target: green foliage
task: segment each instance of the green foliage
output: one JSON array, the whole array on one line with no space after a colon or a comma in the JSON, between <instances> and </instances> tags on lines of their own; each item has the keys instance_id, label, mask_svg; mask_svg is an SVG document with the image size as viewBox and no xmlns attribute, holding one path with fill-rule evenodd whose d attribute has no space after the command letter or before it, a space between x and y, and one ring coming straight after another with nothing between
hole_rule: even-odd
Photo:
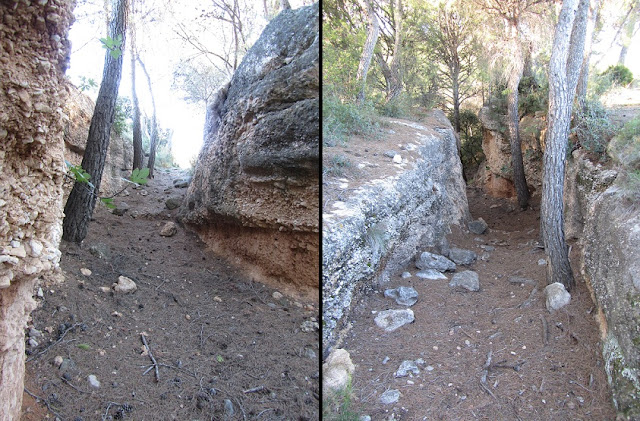
<instances>
[{"instance_id":1,"label":"green foliage","mask_svg":"<svg viewBox=\"0 0 640 421\"><path fill-rule=\"evenodd\" d=\"M364 27L357 31L353 29L347 21L337 16L323 16L322 67L322 78L323 88L343 98L355 98L358 87L356 85L356 77L362 48L366 39L366 32ZM375 67L373 61L371 67Z\"/></svg>"},{"instance_id":2,"label":"green foliage","mask_svg":"<svg viewBox=\"0 0 640 421\"><path fill-rule=\"evenodd\" d=\"M340 177L344 176L346 171L353 168L353 164L350 159L345 156L341 154L337 154L330 158L329 163L323 166L323 175L330 176Z\"/></svg>"},{"instance_id":3,"label":"green foliage","mask_svg":"<svg viewBox=\"0 0 640 421\"><path fill-rule=\"evenodd\" d=\"M407 95L402 94L397 97L389 101L384 103L377 108L380 115L385 116L396 118L401 118L406 117L410 115L411 105L410 101Z\"/></svg>"},{"instance_id":4,"label":"green foliage","mask_svg":"<svg viewBox=\"0 0 640 421\"><path fill-rule=\"evenodd\" d=\"M602 95L611 89L618 86L628 86L633 80L633 75L631 71L623 65L619 64L614 66L610 66L603 72L592 77L591 86L592 93L598 96Z\"/></svg>"},{"instance_id":5,"label":"green foliage","mask_svg":"<svg viewBox=\"0 0 640 421\"><path fill-rule=\"evenodd\" d=\"M129 121L133 115L133 109L131 104L131 100L127 97L118 97L116 101L115 114L114 121L112 127L113 132L119 136L123 136L131 127L131 123Z\"/></svg>"},{"instance_id":6,"label":"green foliage","mask_svg":"<svg viewBox=\"0 0 640 421\"><path fill-rule=\"evenodd\" d=\"M101 202L109 209L114 209L117 207L113 202L113 198L100 198Z\"/></svg>"},{"instance_id":7,"label":"green foliage","mask_svg":"<svg viewBox=\"0 0 640 421\"><path fill-rule=\"evenodd\" d=\"M100 38L100 42L102 43L102 47L109 51L112 58L117 59L122 55L121 45L122 47L123 38L120 33L115 39L108 36L105 38Z\"/></svg>"},{"instance_id":8,"label":"green foliage","mask_svg":"<svg viewBox=\"0 0 640 421\"><path fill-rule=\"evenodd\" d=\"M220 355L217 355L216 360L218 363L222 363L224 362L224 358Z\"/></svg>"},{"instance_id":9,"label":"green foliage","mask_svg":"<svg viewBox=\"0 0 640 421\"><path fill-rule=\"evenodd\" d=\"M92 90L98 87L98 85L96 81L92 78L87 78L83 76L80 76L80 83L78 87L79 90L83 92L87 91Z\"/></svg>"},{"instance_id":10,"label":"green foliage","mask_svg":"<svg viewBox=\"0 0 640 421\"><path fill-rule=\"evenodd\" d=\"M361 105L357 105L351 102L342 101L337 95L325 94L322 103L322 133L324 146L334 146L339 143L346 143L351 135L361 134L366 135L374 133L378 126L376 119L376 114L371 103L367 102Z\"/></svg>"},{"instance_id":11,"label":"green foliage","mask_svg":"<svg viewBox=\"0 0 640 421\"><path fill-rule=\"evenodd\" d=\"M540 83L537 81L535 77L523 77L520 82L518 90L519 94L519 102L518 106L520 116L528 115L532 115L539 111L547 112L548 108L548 103L549 91L548 82Z\"/></svg>"},{"instance_id":12,"label":"green foliage","mask_svg":"<svg viewBox=\"0 0 640 421\"><path fill-rule=\"evenodd\" d=\"M332 421L359 421L361 414L353 406L353 393L350 379L345 388L339 391L330 393L329 396L323 396L322 413L322 419Z\"/></svg>"},{"instance_id":13,"label":"green foliage","mask_svg":"<svg viewBox=\"0 0 640 421\"><path fill-rule=\"evenodd\" d=\"M74 179L78 182L85 183L94 188L94 185L90 181L90 176L81 166L77 166L72 164L68 161L65 160L65 162Z\"/></svg>"},{"instance_id":14,"label":"green foliage","mask_svg":"<svg viewBox=\"0 0 640 421\"><path fill-rule=\"evenodd\" d=\"M614 127L607 111L601 103L597 100L587 100L584 109L579 108L575 110L573 118L573 126L572 131L577 137L577 145L574 147L581 147L588 151L600 156L600 160L606 160L607 157L605 153L608 141L614 135Z\"/></svg>"},{"instance_id":15,"label":"green foliage","mask_svg":"<svg viewBox=\"0 0 640 421\"><path fill-rule=\"evenodd\" d=\"M86 351L91 349L90 345L85 343L82 343L75 346L80 349L81 349Z\"/></svg>"},{"instance_id":16,"label":"green foliage","mask_svg":"<svg viewBox=\"0 0 640 421\"><path fill-rule=\"evenodd\" d=\"M468 177L476 172L480 164L485 158L482 147L483 135L482 130L482 126L477 115L471 110L465 109L460 112L461 138L461 145L460 154L462 163L465 173ZM451 116L448 117L452 120Z\"/></svg>"},{"instance_id":17,"label":"green foliage","mask_svg":"<svg viewBox=\"0 0 640 421\"><path fill-rule=\"evenodd\" d=\"M617 162L621 167L621 173L620 182L625 195L635 201L640 201L640 117L636 117L625 124L619 133L612 139L607 148L607 151L616 163Z\"/></svg>"}]
</instances>

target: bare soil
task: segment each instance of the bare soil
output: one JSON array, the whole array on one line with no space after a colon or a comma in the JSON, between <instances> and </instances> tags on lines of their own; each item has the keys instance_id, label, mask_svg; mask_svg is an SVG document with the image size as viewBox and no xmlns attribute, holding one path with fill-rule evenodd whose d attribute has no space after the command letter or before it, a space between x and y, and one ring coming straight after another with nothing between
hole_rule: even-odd
<instances>
[{"instance_id":1,"label":"bare soil","mask_svg":"<svg viewBox=\"0 0 640 421\"><path fill-rule=\"evenodd\" d=\"M172 180L186 175L178 169L156 171L156 177L145 187L130 190L130 195L116 201L126 201L130 209L122 216L116 216L103 206L98 205L87 237L81 246L63 243L61 265L64 282L45 281L42 285L43 295L29 325L42 332L36 347L28 347L27 376L22 420L59 419L64 420L248 420L310 420L319 418L319 344L317 303L278 295L276 290L256 282L240 267L209 251L191 230L178 224L178 233L172 237L161 237L158 232L167 221L175 221L176 210L167 210L165 200L170 197L182 197L184 189L173 188ZM138 290L130 294L115 293L110 287L122 275L135 280ZM90 247L101 244L109 249L109 256L101 259L90 252ZM94 374L100 382L99 388L92 387L87 379ZM60 368L55 362L56 356L65 360ZM80 269L90 269L91 275L84 275ZM150 351L143 344L143 335Z\"/></svg>"},{"instance_id":2,"label":"bare soil","mask_svg":"<svg viewBox=\"0 0 640 421\"><path fill-rule=\"evenodd\" d=\"M403 280L400 270L387 284L376 286L354 306L341 347L348 351L356 367L352 381L353 397L352 410L378 420L612 420L616 417L602 359L600 336L595 318L597 313L588 289L578 271L579 251L573 246L571 257L577 282L569 305L551 314L545 307L546 266L538 264L546 256L539 246L539 196L533 196L531 209L520 211L512 200L489 198L481 191L469 187L467 192L471 214L475 218L482 217L490 228L482 235L471 234L466 228L454 227L448 238L450 246L476 251L479 259L468 267L459 266L457 270L473 270L479 274L480 292L465 292L450 288L447 280L434 281L416 278L416 266L405 267L414 276ZM340 154L350 157L352 164L339 174L324 173L323 202L339 199L365 180L382 177L402 168L389 163L390 159L381 156L382 152L410 142L400 130L373 140L355 136L345 145L325 149L325 168L332 164L331 157ZM378 311L404 308L383 295L384 290L399 286L412 286L420 293L417 303L411 307L415 314L415 322L388 333L375 326L374 319ZM395 374L402 361L424 359L418 375L396 378ZM398 389L401 393L398 403L385 405L380 402L380 396L389 389ZM509 282L514 277L527 281ZM399 129L397 124L392 124L392 131Z\"/></svg>"}]
</instances>

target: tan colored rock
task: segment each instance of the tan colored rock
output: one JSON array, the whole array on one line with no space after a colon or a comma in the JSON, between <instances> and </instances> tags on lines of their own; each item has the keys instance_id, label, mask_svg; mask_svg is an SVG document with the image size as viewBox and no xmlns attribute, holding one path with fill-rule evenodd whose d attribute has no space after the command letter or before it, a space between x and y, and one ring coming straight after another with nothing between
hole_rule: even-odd
<instances>
[{"instance_id":1,"label":"tan colored rock","mask_svg":"<svg viewBox=\"0 0 640 421\"><path fill-rule=\"evenodd\" d=\"M338 348L333 350L323 365L323 373L322 382L323 394L327 395L342 389L346 386L355 369L355 366L352 362L349 354L346 350Z\"/></svg>"},{"instance_id":2,"label":"tan colored rock","mask_svg":"<svg viewBox=\"0 0 640 421\"><path fill-rule=\"evenodd\" d=\"M115 292L122 293L132 293L137 290L137 286L133 280L129 278L124 276L120 276L117 283L114 283L112 286Z\"/></svg>"},{"instance_id":3,"label":"tan colored rock","mask_svg":"<svg viewBox=\"0 0 640 421\"><path fill-rule=\"evenodd\" d=\"M167 222L162 228L160 231L160 235L166 237L170 237L174 236L177 232L177 225L173 222Z\"/></svg>"}]
</instances>

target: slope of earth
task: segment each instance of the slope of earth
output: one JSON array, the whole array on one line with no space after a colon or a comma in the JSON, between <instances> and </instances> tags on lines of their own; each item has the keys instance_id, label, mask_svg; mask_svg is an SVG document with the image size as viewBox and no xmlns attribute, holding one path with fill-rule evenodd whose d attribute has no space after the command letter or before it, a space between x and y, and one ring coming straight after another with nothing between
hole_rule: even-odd
<instances>
[{"instance_id":1,"label":"slope of earth","mask_svg":"<svg viewBox=\"0 0 640 421\"><path fill-rule=\"evenodd\" d=\"M488 198L479 191L468 189L469 208L474 218L482 217L490 228L481 236L455 229L448 238L451 246L475 251L479 258L468 267L458 266L457 271L472 270L478 272L481 289L477 292L463 292L448 286L452 273L446 273L449 280L429 280L416 277L416 267L404 268L414 276L403 279L400 272L386 285L365 296L352 313L351 326L342 346L349 352L356 367L352 382L356 409L376 420L466 420L473 419L496 420L611 420L616 418L601 356L594 307L585 284L579 277L569 305L553 313L546 311L544 294L545 280L544 252L536 246L539 235L539 198L534 198L534 208L521 213L509 200ZM384 288L413 287L419 294L418 301L411 308L415 314L415 322L386 333L373 322L380 310L406 308L383 296ZM395 377L404 360L418 361L416 372L404 377ZM381 395L390 390L400 391L398 402L387 404L381 402ZM579 256L573 251L572 258L575 264Z\"/></svg>"},{"instance_id":2,"label":"slope of earth","mask_svg":"<svg viewBox=\"0 0 640 421\"><path fill-rule=\"evenodd\" d=\"M127 202L128 210L119 217L99 204L82 247L63 242L61 266L65 282L44 281L37 311L33 313L28 332L27 376L22 420L45 419L80 420L132 419L139 420L250 419L309 420L318 418L319 360L318 304L296 301L252 280L239 268L206 250L195 234L178 225L176 234L168 238L159 234L165 223L175 220L177 209L169 210L164 202L170 198L181 200L185 190L174 187L172 181L185 177L183 170L159 170L147 186L130 190L130 194L114 203ZM125 275L137 284L137 291L127 294L115 292L112 285Z\"/></svg>"}]
</instances>

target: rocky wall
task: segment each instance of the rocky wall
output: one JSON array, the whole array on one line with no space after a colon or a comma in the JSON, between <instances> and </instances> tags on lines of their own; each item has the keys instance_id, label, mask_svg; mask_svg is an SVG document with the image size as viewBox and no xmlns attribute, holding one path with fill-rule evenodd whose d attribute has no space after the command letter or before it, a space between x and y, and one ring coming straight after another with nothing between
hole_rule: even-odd
<instances>
[{"instance_id":1,"label":"rocky wall","mask_svg":"<svg viewBox=\"0 0 640 421\"><path fill-rule=\"evenodd\" d=\"M32 296L37 279L57 268L60 256L58 247L62 232L62 186L64 170L63 133L66 117L62 109L67 93L63 84L70 51L67 32L73 18L71 12L75 2L64 0L23 1L0 1L0 279L0 413L3 419L19 420L23 391L24 369L24 330L29 315L35 306Z\"/></svg>"},{"instance_id":2,"label":"rocky wall","mask_svg":"<svg viewBox=\"0 0 640 421\"><path fill-rule=\"evenodd\" d=\"M625 192L625 188L618 171L589 161L581 150L576 150L568 162L565 192L566 231L568 237L577 238L582 251L580 268L598 308L597 312L603 344L602 352L616 407L622 419L635 420L640 419L640 247L640 208Z\"/></svg>"},{"instance_id":3,"label":"rocky wall","mask_svg":"<svg viewBox=\"0 0 640 421\"><path fill-rule=\"evenodd\" d=\"M437 122L437 128L430 130L416 123L410 123L416 130L415 141L420 157L413 166L408 167L394 176L371 180L351 194L348 199L334 203L331 209L323 213L322 242L323 347L325 356L336 342L340 330L346 325L352 304L357 301L359 293L374 284L383 284L389 279L389 275L397 271L415 257L417 248L439 246L450 231L450 224L460 224L469 219L469 212L456 138L452 127L443 112L437 110L432 116Z\"/></svg>"},{"instance_id":4,"label":"rocky wall","mask_svg":"<svg viewBox=\"0 0 640 421\"><path fill-rule=\"evenodd\" d=\"M318 3L295 10L284 10L270 22L254 45L247 53L228 86L221 88L208 108L204 144L180 213L182 221L194 227L202 239L215 251L228 257L254 274L256 278L267 283L277 282L278 287L295 295L309 295L317 300L319 281L319 9Z\"/></svg>"}]
</instances>

